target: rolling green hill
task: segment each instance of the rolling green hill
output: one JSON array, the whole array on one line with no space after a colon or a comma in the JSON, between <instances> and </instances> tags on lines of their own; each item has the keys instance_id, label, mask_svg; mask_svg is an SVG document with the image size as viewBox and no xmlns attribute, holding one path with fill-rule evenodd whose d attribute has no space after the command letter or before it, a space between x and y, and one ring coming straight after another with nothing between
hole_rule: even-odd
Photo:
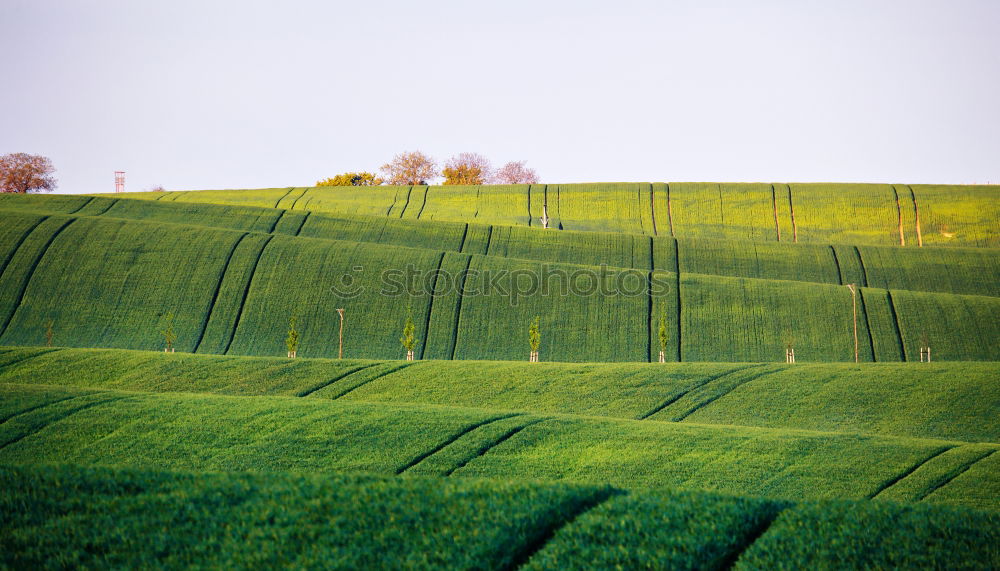
<instances>
[{"instance_id":1,"label":"rolling green hill","mask_svg":"<svg viewBox=\"0 0 1000 571\"><path fill-rule=\"evenodd\" d=\"M105 567L480 568L992 568L1000 566L996 532L1000 507L1000 209L1000 187L905 185L614 183L459 187L292 188L80 196L0 196L0 487L0 568ZM416 325L416 362L404 361L399 336L408 315ZM541 320L541 363L526 363L528 322ZM289 321L295 317L299 358L285 358ZM338 356L339 309L345 309L344 360ZM176 353L162 352L167 329L177 334ZM935 362L919 364L929 343ZM662 334L666 363L657 363ZM798 363L783 362L790 346Z\"/></svg>"},{"instance_id":2,"label":"rolling green hill","mask_svg":"<svg viewBox=\"0 0 1000 571\"><path fill-rule=\"evenodd\" d=\"M1000 246L999 186L966 186L886 184L690 183L606 183L552 185L392 187L332 187L149 193L131 193L124 196L165 201L215 203L345 214L362 214L387 217L486 223L507 226L540 226L543 209L552 219L549 227L567 230L607 231L664 236L744 240L896 245L902 243L931 245ZM920 220L920 235L917 230L917 215Z\"/></svg>"},{"instance_id":3,"label":"rolling green hill","mask_svg":"<svg viewBox=\"0 0 1000 571\"><path fill-rule=\"evenodd\" d=\"M508 258L646 270L676 271L710 275L803 281L843 285L847 283L891 289L998 296L1000 288L995 277L1000 271L1000 254L992 248L901 248L897 246L855 246L696 238L649 237L617 232L540 232L532 228L389 218L364 215L332 215L255 207L239 207L210 204L96 197L40 196L0 196L0 210L10 213L73 214L155 222L170 222L237 230L422 248Z\"/></svg>"},{"instance_id":4,"label":"rolling green hill","mask_svg":"<svg viewBox=\"0 0 1000 571\"><path fill-rule=\"evenodd\" d=\"M974 490L955 498L947 491L951 473L969 463L969 454L943 459L943 454L969 445L956 441L795 430L631 420L570 415L541 415L419 404L392 404L286 397L232 397L200 394L146 393L38 385L5 384L0 429L0 464L74 464L207 471L359 471L392 474L424 474L570 481L642 489L669 487L788 499L876 498L922 466L936 477L919 476L925 484L923 501L961 504L997 511L1000 486L995 474L965 471L966 478L978 475ZM995 450L997 446L975 446L980 455Z\"/></svg>"},{"instance_id":5,"label":"rolling green hill","mask_svg":"<svg viewBox=\"0 0 1000 571\"><path fill-rule=\"evenodd\" d=\"M670 325L668 359L686 361L782 361L786 343L793 343L800 361L843 361L853 358L852 301L847 288L829 283L729 277L684 272L655 271L558 263L341 240L321 239L117 218L7 211L8 232L0 251L5 261L0 276L0 343L41 344L50 319L62 345L155 349L171 314L181 351L254 355L280 354L289 318L300 318L303 356L336 355L337 307L348 309L347 354L358 358L391 358L398 355L397 336L409 307L418 326L419 358L523 359L524 343L513 341L535 314L543 319L543 359L561 361L651 361L657 354L656 329L662 315ZM925 336L940 360L1000 360L1000 297L862 288L858 299L859 349L862 361L916 360L919 344ZM997 256L975 257L964 282L996 283L986 278ZM886 274L905 274L905 264L890 265ZM942 276L963 257L939 266ZM849 273L846 261L838 271Z\"/></svg>"},{"instance_id":6,"label":"rolling green hill","mask_svg":"<svg viewBox=\"0 0 1000 571\"><path fill-rule=\"evenodd\" d=\"M803 568L952 567L959 551L965 566L986 568L1000 564L996 550L998 515L937 507L908 507L855 502L790 504L689 492L632 492L604 487L425 478L398 479L368 476L315 476L276 474L209 474L103 469L0 467L0 509L10 516L0 530L0 563L19 568L50 565L100 567L273 566L304 568L488 568L567 569L620 568L714 568L727 563L741 569L785 566Z\"/></svg>"},{"instance_id":7,"label":"rolling green hill","mask_svg":"<svg viewBox=\"0 0 1000 571\"><path fill-rule=\"evenodd\" d=\"M0 348L0 382L18 385L31 384L147 392L191 392L241 396L289 396L398 404L417 403L538 414L571 414L641 420L782 428L994 443L1000 443L1000 387L996 382L996 366L991 363L754 365L724 363L610 364L529 363L466 361L380 361L241 357L101 349L38 348Z\"/></svg>"}]
</instances>

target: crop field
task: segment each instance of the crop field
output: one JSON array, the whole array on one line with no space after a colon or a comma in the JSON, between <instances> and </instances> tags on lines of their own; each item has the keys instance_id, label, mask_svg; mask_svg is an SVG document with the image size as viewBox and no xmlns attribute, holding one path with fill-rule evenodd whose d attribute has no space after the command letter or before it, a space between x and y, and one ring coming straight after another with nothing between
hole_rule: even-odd
<instances>
[{"instance_id":1,"label":"crop field","mask_svg":"<svg viewBox=\"0 0 1000 571\"><path fill-rule=\"evenodd\" d=\"M297 187L81 196L0 195L0 537L0 568L126 568L241 567L433 569L744 569L999 568L1000 553L1000 187L893 184L703 183L589 183L480 186ZM404 324L412 324L414 361L406 360ZM537 348L528 344L531 323L538 323Z\"/></svg>"},{"instance_id":2,"label":"crop field","mask_svg":"<svg viewBox=\"0 0 1000 571\"><path fill-rule=\"evenodd\" d=\"M544 415L436 405L373 403L322 398L240 397L176 393L146 393L34 385L4 384L6 422L0 425L0 464L65 463L141 468L223 471L239 470L358 471L393 474L430 472L445 475L554 480L613 485L632 489L667 488L710 490L728 494L793 499L873 498L938 455L966 445L957 441L889 436L590 417L564 414ZM982 473L977 487L998 491L996 480ZM941 462L926 468L945 475L956 463ZM998 509L996 501L986 501L976 507Z\"/></svg>"},{"instance_id":3,"label":"crop field","mask_svg":"<svg viewBox=\"0 0 1000 571\"><path fill-rule=\"evenodd\" d=\"M342 214L365 214L401 218L460 221L513 226L541 226L540 217L547 211L552 229L589 231L595 230L679 237L697 237L741 240L896 245L902 243L949 246L1000 247L1000 185L963 186L888 184L708 183L607 183L601 184L521 185L430 187L368 187L358 191L345 187L320 187L309 189L214 190L160 193L127 193L120 196L175 202L197 202L305 210Z\"/></svg>"},{"instance_id":4,"label":"crop field","mask_svg":"<svg viewBox=\"0 0 1000 571\"><path fill-rule=\"evenodd\" d=\"M1000 425L990 418L1000 399L1000 387L995 382L995 367L990 363L931 363L917 369L905 364L826 364L772 365L716 363L676 363L664 365L591 363L587 364L418 361L414 362L262 357L231 357L106 349L12 348L0 352L0 382L16 385L58 385L67 387L147 392L192 392L240 396L301 396L396 404L417 403L519 412L692 422L699 424L736 425L899 436L987 443L1000 441ZM776 410L764 418L757 412L768 405Z\"/></svg>"},{"instance_id":5,"label":"crop field","mask_svg":"<svg viewBox=\"0 0 1000 571\"><path fill-rule=\"evenodd\" d=\"M598 568L712 568L729 562L739 569L784 566L807 568L852 565L859 568L902 567L949 567L955 550L961 550L966 566L986 568L997 565L998 518L996 514L859 502L795 504L728 497L697 492L629 492L615 488L559 484L345 475L213 474L145 470L57 467L35 468L0 468L0 481L8 493L0 498L2 510L15 514L0 531L3 565L24 568L56 563L63 566L142 567L230 566L235 560L254 566L310 568L466 568L587 569ZM17 504L30 505L28 511L11 510Z\"/></svg>"},{"instance_id":6,"label":"crop field","mask_svg":"<svg viewBox=\"0 0 1000 571\"><path fill-rule=\"evenodd\" d=\"M700 274L841 284L851 283L882 288L994 296L1000 295L1000 288L995 277L1000 271L998 251L991 248L929 247L925 248L799 244L785 242L656 237L617 232L542 232L526 227L404 219L355 214L345 215L183 202L175 205L170 202L99 197L37 196L16 197L0 196L0 210L9 215L79 214L153 222L172 222L235 230L423 248L499 257L645 270L678 270Z\"/></svg>"},{"instance_id":7,"label":"crop field","mask_svg":"<svg viewBox=\"0 0 1000 571\"><path fill-rule=\"evenodd\" d=\"M599 266L532 259L532 251L548 250L559 260L601 261L587 241L530 245L530 237L488 228L485 254L461 253L473 244L466 232L459 236L457 252L428 247L442 241L425 227L424 247L389 246L376 241L318 238L250 231L268 223L276 227L282 221L253 213L240 213L249 231L130 218L31 213L25 208L8 211L11 221L0 288L1 343L41 345L50 319L61 345L153 349L172 316L181 351L246 355L280 355L289 319L295 315L301 327L302 356L329 357L339 352L337 308L348 310L346 355L358 358L390 359L398 356L397 334L408 311L418 325L422 358L522 359L523 345L509 342L509 332L538 314L546 331L546 361L651 361L657 354L656 326L664 313L670 325L668 358L683 361L779 361L790 341L803 360L844 361L853 358L853 303L849 290L834 282L859 277L858 286L877 280L893 289L861 288L858 301L859 357L865 361L919 360L919 342L928 339L940 360L997 360L1000 356L1000 302L997 297L914 290L922 283L906 279L912 261L853 248L830 265L837 249L809 247L798 256L804 275L798 280L772 279L759 276L789 277L795 266L776 255L767 258L709 241L660 248L655 240L630 238L616 246L624 266ZM999 258L989 250L948 249L935 267L942 289L994 293L996 281L989 279ZM949 272L949 261L970 260L965 272ZM313 228L343 226L318 218ZM389 233L383 222L375 222L371 232ZM731 274L757 276L736 278L719 274L724 264ZM674 256L663 264L657 252ZM878 261L865 265L864 256Z\"/></svg>"}]
</instances>

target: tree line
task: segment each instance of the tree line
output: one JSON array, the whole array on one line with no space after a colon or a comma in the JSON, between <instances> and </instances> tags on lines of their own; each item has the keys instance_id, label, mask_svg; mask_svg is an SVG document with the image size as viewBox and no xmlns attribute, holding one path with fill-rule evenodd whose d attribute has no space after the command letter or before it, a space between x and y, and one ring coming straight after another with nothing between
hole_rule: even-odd
<instances>
[{"instance_id":1,"label":"tree line","mask_svg":"<svg viewBox=\"0 0 1000 571\"><path fill-rule=\"evenodd\" d=\"M532 184L538 182L537 172L526 166L526 161L511 161L496 169L492 165L489 159L477 153L463 152L448 159L439 171L435 160L419 151L398 153L392 160L380 167L381 176L365 171L343 173L317 182L315 186L375 186L384 184L395 185L426 185L442 177L444 185L521 184Z\"/></svg>"}]
</instances>

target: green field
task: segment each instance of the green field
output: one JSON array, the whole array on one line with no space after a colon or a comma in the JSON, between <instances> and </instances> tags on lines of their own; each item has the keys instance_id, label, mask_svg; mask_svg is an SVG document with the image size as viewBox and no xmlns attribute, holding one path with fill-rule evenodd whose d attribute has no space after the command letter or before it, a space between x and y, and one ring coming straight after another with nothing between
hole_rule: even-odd
<instances>
[{"instance_id":1,"label":"green field","mask_svg":"<svg viewBox=\"0 0 1000 571\"><path fill-rule=\"evenodd\" d=\"M606 487L483 480L334 475L322 476L235 473L217 474L67 467L35 468L0 468L0 481L7 493L0 497L0 509L12 515L0 532L2 564L17 568L49 566L124 567L253 566L312 568L512 568L522 565L527 569L658 568L713 568L729 563L740 569L767 567L950 567L957 549L967 567L987 568L1000 563L996 547L1000 521L996 514L855 502L790 504L690 492L632 492Z\"/></svg>"},{"instance_id":2,"label":"green field","mask_svg":"<svg viewBox=\"0 0 1000 571\"><path fill-rule=\"evenodd\" d=\"M748 569L997 568L1000 503L1000 187L754 183L611 183L489 186L309 187L77 196L0 196L0 568L135 568L240 567L436 569ZM416 328L415 362L404 361L400 335L408 316ZM540 363L528 363L528 325L537 315L541 330ZM289 323L295 317L298 358L286 358ZM175 353L164 353L166 329L176 334ZM342 360L337 309L345 309ZM662 321L665 363L658 363Z\"/></svg>"},{"instance_id":3,"label":"green field","mask_svg":"<svg viewBox=\"0 0 1000 571\"><path fill-rule=\"evenodd\" d=\"M763 278L767 275L789 276L758 260L749 268L732 249L696 241L692 247L675 246L677 258L667 265L656 262L674 254L669 246L647 238L632 242L626 266L595 266L531 258L531 252L510 252L531 240L509 234L500 256L491 240L484 254L382 244L376 241L317 238L251 231L265 217L253 216L247 232L217 226L169 223L140 218L44 214L21 208L4 214L12 222L0 284L0 343L41 345L50 319L59 345L155 349L171 314L181 351L246 355L280 355L289 318L296 316L301 326L303 356L328 357L338 354L337 308L347 309L346 355L358 358L392 359L399 355L397 336L409 307L418 329L419 355L425 358L522 360L525 345L510 338L537 314L544 330L543 359L557 361L652 361L657 355L656 326L663 310L670 325L668 359L683 361L781 361L790 339L800 360L829 362L853 360L852 301L848 289L832 282L825 260L805 250L797 267L816 269L816 281ZM919 360L920 340L928 338L937 360L1000 360L1000 297L944 293L940 289L994 293L997 256L990 250L943 250L937 273L916 271L914 260L872 255L880 263L866 265L857 285L899 285L893 289L862 288L859 298L859 354L863 361ZM599 250L582 240L550 248L554 258L577 259L579 250ZM835 266L839 276L853 277L846 257ZM414 270L411 292L402 287L407 268ZM968 260L966 274L947 270ZM726 264L732 274L758 277L730 277L717 267ZM919 290L928 281L947 285Z\"/></svg>"},{"instance_id":4,"label":"green field","mask_svg":"<svg viewBox=\"0 0 1000 571\"><path fill-rule=\"evenodd\" d=\"M181 203L192 202L307 210L319 212L494 224L505 226L539 226L544 204L554 229L588 231L594 230L665 236L767 241L805 242L900 245L899 222L903 223L903 243L913 246L917 241L916 211L920 213L920 238L925 245L1000 247L998 185L965 186L885 184L720 183L608 183L602 184L525 185L465 187L371 187L359 191L349 187L322 187L307 189L211 190L189 192L133 193L121 196Z\"/></svg>"},{"instance_id":5,"label":"green field","mask_svg":"<svg viewBox=\"0 0 1000 571\"><path fill-rule=\"evenodd\" d=\"M507 258L645 270L649 269L722 276L790 280L837 284L851 283L881 288L998 296L1000 288L994 278L999 271L997 250L990 248L966 248L863 246L828 245L766 241L725 240L701 237L686 238L652 237L616 232L543 232L523 227L404 219L358 214L331 214L183 202L178 204L150 200L74 197L0 196L0 209L8 213L77 214L156 222L173 222L260 233L288 234L297 236L423 248Z\"/></svg>"},{"instance_id":6,"label":"green field","mask_svg":"<svg viewBox=\"0 0 1000 571\"><path fill-rule=\"evenodd\" d=\"M358 471L392 474L408 473L568 481L642 489L678 488L787 499L873 498L942 453L968 445L962 441L689 423L627 420L561 414L552 415L410 403L391 404L295 397L236 397L199 394L130 392L36 384L5 384L4 422L0 427L0 464L70 463L121 467L219 471L245 470ZM981 474L978 495L961 498L983 509L1000 509L996 499L1000 486L994 475ZM948 504L946 485L923 500ZM954 461L934 467L943 474L954 467Z\"/></svg>"},{"instance_id":7,"label":"green field","mask_svg":"<svg viewBox=\"0 0 1000 571\"><path fill-rule=\"evenodd\" d=\"M1000 407L1000 386L996 382L996 367L993 363L871 364L828 364L766 365L743 363L587 364L463 361L384 361L231 357L101 349L39 348L2 348L0 354L0 382L15 385L58 385L77 388L145 392L191 392L238 396L300 396L358 402L397 404L417 403L535 414L559 414L719 425L734 425L981 442L1000 442L1000 423L990 416Z\"/></svg>"}]
</instances>

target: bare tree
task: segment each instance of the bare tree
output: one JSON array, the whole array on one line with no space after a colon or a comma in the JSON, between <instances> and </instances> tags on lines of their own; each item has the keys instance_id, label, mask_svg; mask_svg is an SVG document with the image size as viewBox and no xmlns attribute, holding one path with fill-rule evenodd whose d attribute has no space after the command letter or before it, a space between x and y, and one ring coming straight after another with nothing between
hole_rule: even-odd
<instances>
[{"instance_id":1,"label":"bare tree","mask_svg":"<svg viewBox=\"0 0 1000 571\"><path fill-rule=\"evenodd\" d=\"M419 151L398 153L391 162L384 165L380 169L386 176L386 182L391 185L423 185L434 179L437 175L435 162L431 158Z\"/></svg>"},{"instance_id":2,"label":"bare tree","mask_svg":"<svg viewBox=\"0 0 1000 571\"><path fill-rule=\"evenodd\" d=\"M32 155L25 153L14 153L0 156L0 192L7 193L49 192L56 188L56 180L51 175L55 170L49 158L39 155Z\"/></svg>"},{"instance_id":3,"label":"bare tree","mask_svg":"<svg viewBox=\"0 0 1000 571\"><path fill-rule=\"evenodd\" d=\"M533 184L538 182L538 177L535 171L525 166L525 161L512 162L506 164L498 170L496 172L493 178L494 182L501 184Z\"/></svg>"},{"instance_id":4,"label":"bare tree","mask_svg":"<svg viewBox=\"0 0 1000 571\"><path fill-rule=\"evenodd\" d=\"M449 159L441 173L445 178L444 185L480 185L491 181L493 177L493 171L490 161L485 157L477 153L464 152Z\"/></svg>"}]
</instances>

